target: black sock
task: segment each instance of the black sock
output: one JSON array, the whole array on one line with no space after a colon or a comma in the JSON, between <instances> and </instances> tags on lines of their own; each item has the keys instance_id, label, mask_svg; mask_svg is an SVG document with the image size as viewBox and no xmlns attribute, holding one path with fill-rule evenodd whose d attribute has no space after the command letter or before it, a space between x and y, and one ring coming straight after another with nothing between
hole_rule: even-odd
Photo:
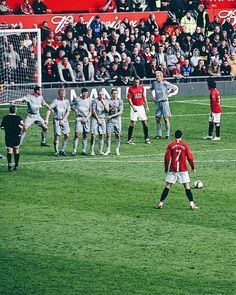
<instances>
[{"instance_id":1,"label":"black sock","mask_svg":"<svg viewBox=\"0 0 236 295\"><path fill-rule=\"evenodd\" d=\"M190 189L186 189L186 191L185 189L186 195L190 202L193 201L193 197L192 193Z\"/></svg>"},{"instance_id":2,"label":"black sock","mask_svg":"<svg viewBox=\"0 0 236 295\"><path fill-rule=\"evenodd\" d=\"M18 153L14 154L14 156L15 166L18 167L18 166L20 155L21 154Z\"/></svg>"},{"instance_id":3,"label":"black sock","mask_svg":"<svg viewBox=\"0 0 236 295\"><path fill-rule=\"evenodd\" d=\"M216 126L216 137L220 137L220 126Z\"/></svg>"},{"instance_id":4,"label":"black sock","mask_svg":"<svg viewBox=\"0 0 236 295\"><path fill-rule=\"evenodd\" d=\"M7 157L8 165L11 165L12 155L11 153L7 153Z\"/></svg>"},{"instance_id":5,"label":"black sock","mask_svg":"<svg viewBox=\"0 0 236 295\"><path fill-rule=\"evenodd\" d=\"M160 200L161 202L165 202L164 201L168 195L169 191L169 188L165 187L162 193Z\"/></svg>"},{"instance_id":6,"label":"black sock","mask_svg":"<svg viewBox=\"0 0 236 295\"><path fill-rule=\"evenodd\" d=\"M213 122L209 122L209 126L208 133L209 136L212 136L213 131L214 127L214 123Z\"/></svg>"},{"instance_id":7,"label":"black sock","mask_svg":"<svg viewBox=\"0 0 236 295\"><path fill-rule=\"evenodd\" d=\"M145 140L149 139L148 138L148 128L146 124L144 122L143 124L143 129Z\"/></svg>"},{"instance_id":8,"label":"black sock","mask_svg":"<svg viewBox=\"0 0 236 295\"><path fill-rule=\"evenodd\" d=\"M131 140L134 127L133 127L130 125L128 129L128 141Z\"/></svg>"}]
</instances>

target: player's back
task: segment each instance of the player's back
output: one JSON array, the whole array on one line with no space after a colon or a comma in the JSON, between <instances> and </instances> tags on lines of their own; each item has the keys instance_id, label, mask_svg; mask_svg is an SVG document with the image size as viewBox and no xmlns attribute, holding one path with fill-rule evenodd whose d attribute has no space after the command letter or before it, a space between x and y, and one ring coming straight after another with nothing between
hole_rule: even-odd
<instances>
[{"instance_id":1,"label":"player's back","mask_svg":"<svg viewBox=\"0 0 236 295\"><path fill-rule=\"evenodd\" d=\"M21 132L21 129L19 125L21 124L22 120L22 119L20 116L16 115L9 115L9 114L5 116L2 121L1 126L2 127L4 128L6 137L10 137L19 136Z\"/></svg>"},{"instance_id":2,"label":"player's back","mask_svg":"<svg viewBox=\"0 0 236 295\"><path fill-rule=\"evenodd\" d=\"M172 142L168 145L165 157L165 162L167 170L173 172L179 172L188 171L188 168L186 160L188 160L193 169L193 157L190 151L188 146L186 142L179 140L175 140L177 141Z\"/></svg>"}]
</instances>

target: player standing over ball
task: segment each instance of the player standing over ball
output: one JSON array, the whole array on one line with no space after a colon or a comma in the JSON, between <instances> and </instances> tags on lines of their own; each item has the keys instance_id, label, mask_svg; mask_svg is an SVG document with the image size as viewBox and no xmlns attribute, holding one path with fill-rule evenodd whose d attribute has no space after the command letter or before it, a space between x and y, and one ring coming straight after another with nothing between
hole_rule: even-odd
<instances>
[{"instance_id":1,"label":"player standing over ball","mask_svg":"<svg viewBox=\"0 0 236 295\"><path fill-rule=\"evenodd\" d=\"M13 105L9 107L9 114L3 117L3 119L1 123L1 128L4 129L5 133L5 143L7 150L7 154L8 170L9 172L16 171L18 168L19 161L20 155L20 140L21 132L23 128L24 127L22 118L20 116L16 115L17 111L17 107ZM12 167L12 156L14 153L14 160L15 164L13 169Z\"/></svg>"},{"instance_id":2,"label":"player standing over ball","mask_svg":"<svg viewBox=\"0 0 236 295\"><path fill-rule=\"evenodd\" d=\"M148 112L150 111L147 100L144 94L144 89L142 85L140 85L140 79L137 77L134 78L133 86L129 86L128 93L127 97L130 105L130 119L131 119L129 128L128 129L128 139L127 143L132 145L135 144L132 139L133 130L134 130L137 120L139 120L142 122L144 135L145 142L146 144L150 144L151 142L148 136L148 129L147 116L145 110Z\"/></svg>"},{"instance_id":3,"label":"player standing over ball","mask_svg":"<svg viewBox=\"0 0 236 295\"><path fill-rule=\"evenodd\" d=\"M111 92L111 100L108 101L109 109L108 116L106 117L107 119L107 150L105 154L105 155L109 155L111 152L111 137L112 133L114 133L116 138L116 147L115 152L116 150L116 155L120 156L120 145L121 125L121 116L123 112L123 102L122 100L118 98L118 90L114 87Z\"/></svg>"},{"instance_id":4,"label":"player standing over ball","mask_svg":"<svg viewBox=\"0 0 236 295\"><path fill-rule=\"evenodd\" d=\"M65 150L68 142L70 130L68 119L69 114L71 109L69 100L67 99L66 98L66 92L64 88L60 88L58 92L58 98L54 100L50 106L45 119L46 124L48 125L49 116L53 110L54 120L53 119L54 132L54 146L55 156L60 156L58 155L66 156L66 154ZM63 133L64 137L62 144L62 147L59 153L59 138Z\"/></svg>"},{"instance_id":5,"label":"player standing over ball","mask_svg":"<svg viewBox=\"0 0 236 295\"><path fill-rule=\"evenodd\" d=\"M167 150L165 156L165 173L167 173L166 182L165 187L161 195L160 202L156 206L157 209L162 209L164 202L167 197L172 184L175 184L177 180L183 185L185 189L186 195L190 203L190 209L197 209L198 207L194 204L193 200L193 196L190 187L190 180L188 172L187 159L193 171L196 172L195 169L193 156L190 150L188 144L181 140L183 135L181 130L177 130L175 133L176 140L172 142L168 145Z\"/></svg>"},{"instance_id":6,"label":"player standing over ball","mask_svg":"<svg viewBox=\"0 0 236 295\"><path fill-rule=\"evenodd\" d=\"M211 111L209 115L209 122L208 135L203 139L209 139L215 141L219 141L220 139L220 123L222 110L220 98L220 94L217 88L216 89L216 85L215 81L211 80L207 80L209 81L207 82L210 93L210 107ZM215 126L216 136L213 138L212 134Z\"/></svg>"},{"instance_id":7,"label":"player standing over ball","mask_svg":"<svg viewBox=\"0 0 236 295\"><path fill-rule=\"evenodd\" d=\"M92 103L92 111L91 132L91 156L95 156L95 152L94 151L95 145L96 135L99 135L99 155L106 155L103 151L104 141L104 136L106 133L106 125L105 116L109 111L109 106L104 94L103 90L99 90L98 93L98 98L95 99Z\"/></svg>"},{"instance_id":8,"label":"player standing over ball","mask_svg":"<svg viewBox=\"0 0 236 295\"><path fill-rule=\"evenodd\" d=\"M41 135L41 146L43 147L47 147L50 145L46 144L46 138L47 126L45 122L41 116L40 115L39 109L43 107L49 108L48 104L45 101L42 95L42 89L39 85L34 87L34 92L30 93L25 96L21 98L16 99L11 102L13 104L19 102L26 102L27 104L27 116L24 123L24 128L22 131L20 144L22 144L28 128L33 124L35 124L39 126L42 130Z\"/></svg>"},{"instance_id":9,"label":"player standing over ball","mask_svg":"<svg viewBox=\"0 0 236 295\"><path fill-rule=\"evenodd\" d=\"M156 112L155 114L156 118L157 130L157 134L156 138L161 140L162 136L162 132L161 121L162 117L164 118L166 131L166 139L169 139L170 135L170 121L171 113L169 105L168 96L169 95L178 91L178 87L168 82L163 79L163 74L160 70L155 72L156 79L157 80L152 83L151 92L152 99L156 104Z\"/></svg>"},{"instance_id":10,"label":"player standing over ball","mask_svg":"<svg viewBox=\"0 0 236 295\"><path fill-rule=\"evenodd\" d=\"M86 150L87 146L88 134L90 130L90 118L92 113L91 108L91 103L92 103L88 96L88 92L87 88L82 88L81 91L81 95L75 98L72 102L72 110L74 110L76 114L75 127L75 132L73 145L73 149L72 156L76 156L77 155L77 151L79 136L81 134L83 135L82 146L82 155L88 155Z\"/></svg>"}]
</instances>

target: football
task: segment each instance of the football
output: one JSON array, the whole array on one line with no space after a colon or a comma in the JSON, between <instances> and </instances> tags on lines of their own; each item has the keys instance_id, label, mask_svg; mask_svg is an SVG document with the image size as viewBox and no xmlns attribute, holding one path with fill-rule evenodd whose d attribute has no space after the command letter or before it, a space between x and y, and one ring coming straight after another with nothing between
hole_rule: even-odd
<instances>
[{"instance_id":1,"label":"football","mask_svg":"<svg viewBox=\"0 0 236 295\"><path fill-rule=\"evenodd\" d=\"M202 188L203 186L203 182L200 180L196 180L194 183L194 187L198 189Z\"/></svg>"}]
</instances>

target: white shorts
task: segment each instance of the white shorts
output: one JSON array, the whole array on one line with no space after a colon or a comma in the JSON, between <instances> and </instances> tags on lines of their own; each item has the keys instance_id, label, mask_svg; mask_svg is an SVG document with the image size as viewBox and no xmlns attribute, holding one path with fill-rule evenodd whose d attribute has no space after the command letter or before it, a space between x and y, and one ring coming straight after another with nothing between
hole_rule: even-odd
<instances>
[{"instance_id":1,"label":"white shorts","mask_svg":"<svg viewBox=\"0 0 236 295\"><path fill-rule=\"evenodd\" d=\"M107 122L107 127L106 125L107 131L106 129L107 133L113 133L117 135L119 135L121 132L121 120L110 120L108 121Z\"/></svg>"},{"instance_id":2,"label":"white shorts","mask_svg":"<svg viewBox=\"0 0 236 295\"><path fill-rule=\"evenodd\" d=\"M221 113L213 113L213 112L209 114L209 122L214 123L220 123L221 115Z\"/></svg>"},{"instance_id":3,"label":"white shorts","mask_svg":"<svg viewBox=\"0 0 236 295\"><path fill-rule=\"evenodd\" d=\"M30 127L33 124L35 124L39 126L40 128L43 124L44 126L44 119L38 114L27 114L27 116L25 120L24 124L26 128Z\"/></svg>"},{"instance_id":4,"label":"white shorts","mask_svg":"<svg viewBox=\"0 0 236 295\"><path fill-rule=\"evenodd\" d=\"M92 118L91 125L91 133L97 135L105 135L106 133L106 123L105 119L101 119L100 118L101 122L100 126L95 118Z\"/></svg>"},{"instance_id":5,"label":"white shorts","mask_svg":"<svg viewBox=\"0 0 236 295\"><path fill-rule=\"evenodd\" d=\"M181 184L190 183L190 179L189 176L188 171L183 171L185 172L168 172L166 178L166 182L173 184L175 184L177 180L178 178L178 180Z\"/></svg>"},{"instance_id":6,"label":"white shorts","mask_svg":"<svg viewBox=\"0 0 236 295\"><path fill-rule=\"evenodd\" d=\"M134 107L137 111L138 112L134 112L132 107L130 110L130 117L131 121L136 121L138 120L143 121L147 120L147 118L144 106L142 105L140 106L134 106Z\"/></svg>"},{"instance_id":7,"label":"white shorts","mask_svg":"<svg viewBox=\"0 0 236 295\"><path fill-rule=\"evenodd\" d=\"M54 130L54 135L58 135L59 136L63 134L63 135L68 134L70 133L70 129L68 121L66 120L63 125L59 124L59 120L55 120L55 118L53 122Z\"/></svg>"},{"instance_id":8,"label":"white shorts","mask_svg":"<svg viewBox=\"0 0 236 295\"><path fill-rule=\"evenodd\" d=\"M80 118L76 118L75 125L75 133L83 134L85 131L85 133L89 133L90 129L90 120L84 123L82 122Z\"/></svg>"}]
</instances>

